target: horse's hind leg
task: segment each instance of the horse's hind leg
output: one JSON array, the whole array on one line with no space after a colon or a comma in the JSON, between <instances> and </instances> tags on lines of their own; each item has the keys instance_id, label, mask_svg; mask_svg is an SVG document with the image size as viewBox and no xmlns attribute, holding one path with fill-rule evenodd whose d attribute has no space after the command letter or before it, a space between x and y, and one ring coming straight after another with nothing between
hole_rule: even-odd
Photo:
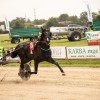
<instances>
[{"instance_id":1,"label":"horse's hind leg","mask_svg":"<svg viewBox=\"0 0 100 100\"><path fill-rule=\"evenodd\" d=\"M21 61L19 71L18 75L20 76L21 72L24 72L24 65Z\"/></svg>"},{"instance_id":2,"label":"horse's hind leg","mask_svg":"<svg viewBox=\"0 0 100 100\"><path fill-rule=\"evenodd\" d=\"M65 73L58 63L59 62L57 62L52 58L51 58L47 60L46 61L56 65L60 70L63 76L64 74L65 76Z\"/></svg>"}]
</instances>

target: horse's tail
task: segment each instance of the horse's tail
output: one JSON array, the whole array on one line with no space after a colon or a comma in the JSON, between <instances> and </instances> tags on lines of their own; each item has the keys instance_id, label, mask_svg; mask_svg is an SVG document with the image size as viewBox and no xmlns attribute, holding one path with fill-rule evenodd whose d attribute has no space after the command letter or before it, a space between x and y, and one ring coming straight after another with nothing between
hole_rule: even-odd
<instances>
[{"instance_id":1,"label":"horse's tail","mask_svg":"<svg viewBox=\"0 0 100 100\"><path fill-rule=\"evenodd\" d=\"M16 51L11 52L11 55L9 55L13 58L17 57L17 55L18 55Z\"/></svg>"},{"instance_id":2,"label":"horse's tail","mask_svg":"<svg viewBox=\"0 0 100 100\"><path fill-rule=\"evenodd\" d=\"M18 52L24 47L19 45L18 45L13 52L12 51L10 55L13 59L14 58L18 56Z\"/></svg>"}]
</instances>

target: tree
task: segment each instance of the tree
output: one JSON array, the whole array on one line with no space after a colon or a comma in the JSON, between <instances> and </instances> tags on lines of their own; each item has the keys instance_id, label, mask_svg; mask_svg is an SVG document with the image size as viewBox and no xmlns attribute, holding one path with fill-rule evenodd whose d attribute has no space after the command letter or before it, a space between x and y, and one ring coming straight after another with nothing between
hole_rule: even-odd
<instances>
[{"instance_id":1,"label":"tree","mask_svg":"<svg viewBox=\"0 0 100 100\"><path fill-rule=\"evenodd\" d=\"M86 25L88 21L87 14L87 12L82 12L80 15L80 22L83 26L85 24Z\"/></svg>"},{"instance_id":2,"label":"tree","mask_svg":"<svg viewBox=\"0 0 100 100\"><path fill-rule=\"evenodd\" d=\"M100 20L100 15L97 15L96 18L96 20Z\"/></svg>"},{"instance_id":3,"label":"tree","mask_svg":"<svg viewBox=\"0 0 100 100\"><path fill-rule=\"evenodd\" d=\"M24 28L33 28L34 24L33 26L32 22L27 22L25 23L24 24Z\"/></svg>"},{"instance_id":4,"label":"tree","mask_svg":"<svg viewBox=\"0 0 100 100\"><path fill-rule=\"evenodd\" d=\"M3 20L1 23L0 21L0 25L4 25L5 23Z\"/></svg>"},{"instance_id":5,"label":"tree","mask_svg":"<svg viewBox=\"0 0 100 100\"><path fill-rule=\"evenodd\" d=\"M69 18L69 22L70 21L73 23L78 23L79 20L77 16L70 16Z\"/></svg>"},{"instance_id":6,"label":"tree","mask_svg":"<svg viewBox=\"0 0 100 100\"><path fill-rule=\"evenodd\" d=\"M96 20L100 20L100 11L98 11L98 13L96 17Z\"/></svg>"},{"instance_id":7,"label":"tree","mask_svg":"<svg viewBox=\"0 0 100 100\"><path fill-rule=\"evenodd\" d=\"M25 22L26 22L25 18L17 17L16 19L12 20L10 25L11 25L12 28L24 28L25 26Z\"/></svg>"},{"instance_id":8,"label":"tree","mask_svg":"<svg viewBox=\"0 0 100 100\"><path fill-rule=\"evenodd\" d=\"M63 21L67 21L69 17L68 14L61 14L58 18L58 19L60 22Z\"/></svg>"},{"instance_id":9,"label":"tree","mask_svg":"<svg viewBox=\"0 0 100 100\"><path fill-rule=\"evenodd\" d=\"M58 26L59 26L58 19L53 17L51 19L50 17L46 23L45 27L48 28L52 26L55 26L53 27Z\"/></svg>"},{"instance_id":10,"label":"tree","mask_svg":"<svg viewBox=\"0 0 100 100\"><path fill-rule=\"evenodd\" d=\"M93 21L94 20L96 20L97 14L98 13L92 12Z\"/></svg>"},{"instance_id":11,"label":"tree","mask_svg":"<svg viewBox=\"0 0 100 100\"><path fill-rule=\"evenodd\" d=\"M39 20L37 19L32 22L36 25L39 25L45 23L47 21L45 19L41 19Z\"/></svg>"}]
</instances>

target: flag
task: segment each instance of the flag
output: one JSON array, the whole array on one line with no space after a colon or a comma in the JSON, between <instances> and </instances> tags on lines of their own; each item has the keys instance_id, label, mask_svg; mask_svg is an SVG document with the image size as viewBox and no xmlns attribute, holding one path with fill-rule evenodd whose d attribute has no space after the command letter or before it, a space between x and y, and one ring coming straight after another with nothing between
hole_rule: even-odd
<instances>
[{"instance_id":1,"label":"flag","mask_svg":"<svg viewBox=\"0 0 100 100\"><path fill-rule=\"evenodd\" d=\"M85 3L87 8L87 11L88 21L91 22L93 21L92 12L89 4L87 0Z\"/></svg>"},{"instance_id":2,"label":"flag","mask_svg":"<svg viewBox=\"0 0 100 100\"><path fill-rule=\"evenodd\" d=\"M7 19L8 18L5 18L5 22L6 30L9 31L10 31L10 27L9 22Z\"/></svg>"}]
</instances>

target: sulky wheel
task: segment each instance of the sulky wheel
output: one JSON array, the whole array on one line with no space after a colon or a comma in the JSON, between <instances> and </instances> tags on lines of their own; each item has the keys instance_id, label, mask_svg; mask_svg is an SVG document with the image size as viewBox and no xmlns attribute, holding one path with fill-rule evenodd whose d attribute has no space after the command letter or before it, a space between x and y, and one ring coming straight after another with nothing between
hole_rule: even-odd
<instances>
[{"instance_id":1,"label":"sulky wheel","mask_svg":"<svg viewBox=\"0 0 100 100\"><path fill-rule=\"evenodd\" d=\"M18 75L24 80L29 80L29 79L31 75L30 71L31 72L30 66L28 64L24 64L24 69L21 69L20 67Z\"/></svg>"}]
</instances>

